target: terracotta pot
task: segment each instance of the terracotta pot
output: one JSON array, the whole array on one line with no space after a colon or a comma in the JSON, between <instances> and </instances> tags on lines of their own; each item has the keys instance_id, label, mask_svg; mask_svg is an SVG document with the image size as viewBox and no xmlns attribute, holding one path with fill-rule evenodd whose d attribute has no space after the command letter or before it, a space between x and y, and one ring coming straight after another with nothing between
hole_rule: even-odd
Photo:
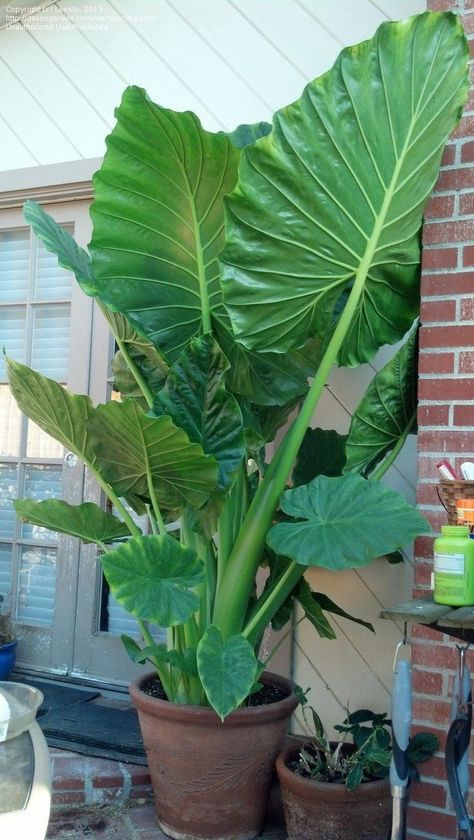
<instances>
[{"instance_id":1,"label":"terracotta pot","mask_svg":"<svg viewBox=\"0 0 474 840\"><path fill-rule=\"evenodd\" d=\"M296 774L286 766L290 761L298 757L299 747L290 746L279 755L276 766L281 788L283 804L289 840L387 840L391 825L392 804L389 779L385 779L363 783L353 791L348 791L345 785L314 781Z\"/></svg>"},{"instance_id":2,"label":"terracotta pot","mask_svg":"<svg viewBox=\"0 0 474 840\"><path fill-rule=\"evenodd\" d=\"M293 690L295 684L282 677L266 672L260 682L277 686L289 694L284 699L271 704L239 709L231 713L223 723L211 708L175 704L148 696L140 689L152 675L141 677L130 686L130 694L137 709L151 776L159 825L166 834L178 840L253 840L262 829L276 758L283 745L290 717L298 702Z\"/></svg>"}]
</instances>

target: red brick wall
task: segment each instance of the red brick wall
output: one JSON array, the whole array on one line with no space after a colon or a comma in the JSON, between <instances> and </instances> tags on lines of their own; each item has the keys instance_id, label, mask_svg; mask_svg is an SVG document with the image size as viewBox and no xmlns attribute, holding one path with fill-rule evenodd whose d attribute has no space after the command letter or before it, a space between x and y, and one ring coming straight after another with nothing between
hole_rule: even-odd
<instances>
[{"instance_id":1,"label":"red brick wall","mask_svg":"<svg viewBox=\"0 0 474 840\"><path fill-rule=\"evenodd\" d=\"M447 520L436 494L437 475L436 462L443 458L458 466L464 460L474 460L474 274L474 96L472 92L461 124L445 150L441 174L426 213L423 256L420 354L418 468L418 504L436 531ZM449 723L452 681L457 662L455 642L451 638L415 625L413 629L414 695L414 723L416 729L430 728L440 736L442 750ZM409 838L452 839L456 837L455 821L445 778L442 752L429 763L421 766L423 783L412 786L409 816ZM427 7L433 10L453 10L461 15L474 54L474 0L428 0ZM429 589L432 566L432 538L421 538L417 543L415 581L417 590ZM470 667L474 673L474 649L470 656ZM469 811L474 814L474 796ZM474 741L470 752L474 758Z\"/></svg>"}]
</instances>

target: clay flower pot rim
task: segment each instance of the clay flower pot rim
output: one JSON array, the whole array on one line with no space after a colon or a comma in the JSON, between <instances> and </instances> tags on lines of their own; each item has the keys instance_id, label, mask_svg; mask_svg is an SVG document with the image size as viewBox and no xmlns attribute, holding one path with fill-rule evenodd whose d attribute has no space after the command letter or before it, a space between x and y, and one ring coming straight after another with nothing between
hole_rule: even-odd
<instances>
[{"instance_id":1,"label":"clay flower pot rim","mask_svg":"<svg viewBox=\"0 0 474 840\"><path fill-rule=\"evenodd\" d=\"M331 791L331 799L339 799L372 797L378 790L383 791L389 786L389 779L385 778L362 782L355 790L349 791L344 783L338 783L316 780L297 774L287 766L290 761L297 758L300 749L303 744L307 743L309 739L302 738L296 745L292 744L285 748L278 756L276 762L276 767L280 780L285 782L290 788L297 785L301 792L306 791L309 797L312 791Z\"/></svg>"},{"instance_id":2,"label":"clay flower pot rim","mask_svg":"<svg viewBox=\"0 0 474 840\"><path fill-rule=\"evenodd\" d=\"M129 685L129 691L133 700L138 702L141 707L156 707L158 703L168 718L177 719L188 719L191 714L194 719L198 718L209 725L219 724L225 726L227 721L231 721L233 725L239 724L247 726L259 720L264 713L268 720L277 719L292 713L297 704L296 696L294 692L295 684L289 679L271 672L265 671L258 680L264 684L270 684L289 692L287 696L275 702L256 706L245 707L232 711L222 722L213 708L187 704L178 704L148 695L142 690L142 686L151 678L156 677L156 672L151 671L137 678Z\"/></svg>"}]
</instances>

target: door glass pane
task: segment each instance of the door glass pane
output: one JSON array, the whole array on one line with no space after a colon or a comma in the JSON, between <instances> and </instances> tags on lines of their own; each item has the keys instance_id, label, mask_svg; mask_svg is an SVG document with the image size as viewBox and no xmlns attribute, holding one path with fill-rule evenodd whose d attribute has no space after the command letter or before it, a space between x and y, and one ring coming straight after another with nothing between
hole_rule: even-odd
<instances>
[{"instance_id":1,"label":"door glass pane","mask_svg":"<svg viewBox=\"0 0 474 840\"><path fill-rule=\"evenodd\" d=\"M0 537L11 539L13 534L16 516L12 502L18 495L17 470L16 465L10 464L4 464L0 466Z\"/></svg>"},{"instance_id":2,"label":"door glass pane","mask_svg":"<svg viewBox=\"0 0 474 840\"><path fill-rule=\"evenodd\" d=\"M25 301L27 295L29 268L29 245L30 239L28 229L0 232L0 298L1 302Z\"/></svg>"},{"instance_id":3,"label":"door glass pane","mask_svg":"<svg viewBox=\"0 0 474 840\"><path fill-rule=\"evenodd\" d=\"M50 300L70 300L71 296L72 282L73 274L69 272L59 266L58 261L56 256L47 251L43 243L39 241L38 246L35 285L35 299ZM72 228L69 226L71 233Z\"/></svg>"},{"instance_id":4,"label":"door glass pane","mask_svg":"<svg viewBox=\"0 0 474 840\"><path fill-rule=\"evenodd\" d=\"M18 578L18 598L16 618L20 621L30 624L48 627L53 625L56 582L56 550L36 547L25 547L21 548L21 554Z\"/></svg>"},{"instance_id":5,"label":"door glass pane","mask_svg":"<svg viewBox=\"0 0 474 840\"><path fill-rule=\"evenodd\" d=\"M24 363L26 350L26 307L22 306L14 306L0 308L0 346L5 347L6 354L16 360ZM4 365L3 352L0 355L0 380L6 381L5 364Z\"/></svg>"},{"instance_id":6,"label":"door glass pane","mask_svg":"<svg viewBox=\"0 0 474 840\"><path fill-rule=\"evenodd\" d=\"M101 628L107 631L113 635L127 634L134 638L139 638L139 632L137 622L115 599L109 592L107 602L105 620L105 627Z\"/></svg>"},{"instance_id":7,"label":"door glass pane","mask_svg":"<svg viewBox=\"0 0 474 840\"><path fill-rule=\"evenodd\" d=\"M12 546L8 544L0 544L0 593L3 597L3 604L7 603L11 590L12 557Z\"/></svg>"},{"instance_id":8,"label":"door glass pane","mask_svg":"<svg viewBox=\"0 0 474 840\"><path fill-rule=\"evenodd\" d=\"M41 458L62 459L64 452L63 445L51 437L41 429L32 421L28 419L27 446L27 457L32 458Z\"/></svg>"},{"instance_id":9,"label":"door glass pane","mask_svg":"<svg viewBox=\"0 0 474 840\"><path fill-rule=\"evenodd\" d=\"M70 311L70 305L58 306L39 306L35 308L34 317L32 358L31 367L47 376L60 382L67 382L69 359Z\"/></svg>"},{"instance_id":10,"label":"door glass pane","mask_svg":"<svg viewBox=\"0 0 474 840\"><path fill-rule=\"evenodd\" d=\"M62 490L62 468L60 467L45 465L28 465L25 469L25 476L23 493L24 497L38 501L54 498L60 498ZM46 540L50 542L57 542L57 533L29 523L22 523L21 530L21 538L39 540Z\"/></svg>"},{"instance_id":11,"label":"door glass pane","mask_svg":"<svg viewBox=\"0 0 474 840\"><path fill-rule=\"evenodd\" d=\"M0 385L0 456L5 456L18 457L20 444L21 414L11 394L7 385Z\"/></svg>"}]
</instances>

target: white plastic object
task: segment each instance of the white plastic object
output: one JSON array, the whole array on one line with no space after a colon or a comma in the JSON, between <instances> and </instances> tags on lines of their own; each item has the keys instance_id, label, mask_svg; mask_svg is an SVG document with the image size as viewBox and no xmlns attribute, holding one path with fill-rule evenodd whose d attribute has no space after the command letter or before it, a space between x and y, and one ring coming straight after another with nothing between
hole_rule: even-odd
<instances>
[{"instance_id":1,"label":"white plastic object","mask_svg":"<svg viewBox=\"0 0 474 840\"><path fill-rule=\"evenodd\" d=\"M0 726L2 721L1 710L5 703L9 706L10 714L6 734L4 738L0 740L9 740L19 735L28 729L35 720L37 710L43 701L44 698L42 692L35 688L25 684L7 681L0 681Z\"/></svg>"},{"instance_id":2,"label":"white plastic object","mask_svg":"<svg viewBox=\"0 0 474 840\"><path fill-rule=\"evenodd\" d=\"M9 703L7 699L4 695L0 693L0 742L6 741L11 717L11 708Z\"/></svg>"},{"instance_id":3,"label":"white plastic object","mask_svg":"<svg viewBox=\"0 0 474 840\"><path fill-rule=\"evenodd\" d=\"M474 480L474 462L464 462L460 468L461 474L464 480Z\"/></svg>"}]
</instances>

